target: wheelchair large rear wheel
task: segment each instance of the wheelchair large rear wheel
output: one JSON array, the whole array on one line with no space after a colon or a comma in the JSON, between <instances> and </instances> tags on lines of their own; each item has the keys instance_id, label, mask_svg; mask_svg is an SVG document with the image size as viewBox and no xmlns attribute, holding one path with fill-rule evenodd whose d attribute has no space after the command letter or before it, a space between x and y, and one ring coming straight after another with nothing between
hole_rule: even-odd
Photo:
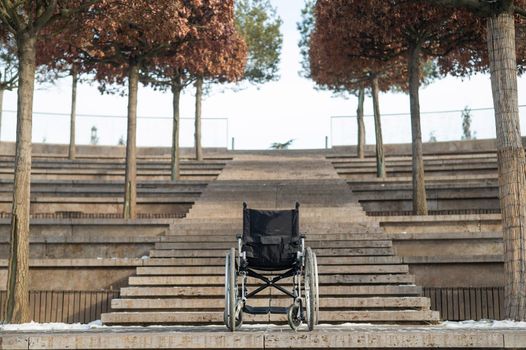
<instances>
[{"instance_id":1,"label":"wheelchair large rear wheel","mask_svg":"<svg viewBox=\"0 0 526 350\"><path fill-rule=\"evenodd\" d=\"M318 271L317 258L316 254L312 251L313 261L314 272L314 276L315 284L314 282L315 288L314 293L315 299L314 297L315 307L315 314L314 312L315 319L315 323L317 326L319 319L319 304L320 306L319 299L319 280Z\"/></svg>"},{"instance_id":2,"label":"wheelchair large rear wheel","mask_svg":"<svg viewBox=\"0 0 526 350\"><path fill-rule=\"evenodd\" d=\"M316 291L315 262L315 258L313 253L310 247L306 248L305 265L305 288L306 320L309 331L313 330L316 323Z\"/></svg>"},{"instance_id":3,"label":"wheelchair large rear wheel","mask_svg":"<svg viewBox=\"0 0 526 350\"><path fill-rule=\"evenodd\" d=\"M240 327L242 323L241 309L237 312L238 299L237 301L237 274L235 266L235 250L233 247L226 256L225 267L225 300L224 321L226 326L229 330L234 331Z\"/></svg>"}]
</instances>

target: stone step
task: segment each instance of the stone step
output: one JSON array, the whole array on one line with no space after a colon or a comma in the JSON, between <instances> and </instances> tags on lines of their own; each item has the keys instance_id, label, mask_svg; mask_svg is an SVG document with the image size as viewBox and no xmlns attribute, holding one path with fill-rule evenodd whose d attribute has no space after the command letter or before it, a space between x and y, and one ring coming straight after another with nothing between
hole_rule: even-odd
<instances>
[{"instance_id":1,"label":"stone step","mask_svg":"<svg viewBox=\"0 0 526 350\"><path fill-rule=\"evenodd\" d=\"M393 248L387 248L330 248L328 249L316 249L316 255L321 257L324 256L387 256L394 255ZM182 257L221 257L226 255L227 250L219 248L219 249L198 251L192 250L154 250L150 251L150 257L157 258Z\"/></svg>"},{"instance_id":2,"label":"stone step","mask_svg":"<svg viewBox=\"0 0 526 350\"><path fill-rule=\"evenodd\" d=\"M333 296L419 296L422 292L422 288L414 285L341 285L339 286L326 286L320 289L320 297ZM210 297L214 296L219 297L224 297L224 285L219 287L211 286L201 286L197 288L190 286L158 287L126 287L121 289L121 297L173 297L177 296L186 297L198 297L205 296Z\"/></svg>"},{"instance_id":3,"label":"stone step","mask_svg":"<svg viewBox=\"0 0 526 350\"><path fill-rule=\"evenodd\" d=\"M300 208L300 218L310 218L314 217L318 218L337 217L349 216L363 214L363 209L357 201L356 203L343 207L316 207ZM242 214L242 206L238 203L234 202L230 203L223 200L219 201L216 203L207 203L202 201L205 200L201 197L199 203L194 206L191 211L196 212L200 211L214 213L220 213L221 215L225 215L225 210L230 210L236 213Z\"/></svg>"},{"instance_id":4,"label":"stone step","mask_svg":"<svg viewBox=\"0 0 526 350\"><path fill-rule=\"evenodd\" d=\"M225 284L224 270L222 275L207 275L159 276L151 276L129 277L128 284L131 286L187 286L191 285L198 286L210 286L215 285L220 286ZM338 275L334 274L328 275L320 274L319 278L319 282L321 286L329 284L333 285L337 284L341 285L360 284L414 284L415 280L414 276L407 274L401 274L391 275L387 274L375 275L354 275L342 274ZM247 281L248 285L261 285L263 282L250 278ZM292 281L288 280L281 283L281 285L291 285Z\"/></svg>"},{"instance_id":5,"label":"stone step","mask_svg":"<svg viewBox=\"0 0 526 350\"><path fill-rule=\"evenodd\" d=\"M350 241L335 241L331 240L323 241L310 241L308 245L312 248L318 249L325 248L379 248L392 247L392 241L384 238L384 240L372 240ZM171 243L164 242L160 243L155 243L155 250L174 250L172 249L180 250L205 250L228 249L235 246L235 243L225 242L203 242L181 243Z\"/></svg>"},{"instance_id":6,"label":"stone step","mask_svg":"<svg viewBox=\"0 0 526 350\"><path fill-rule=\"evenodd\" d=\"M384 233L381 228L376 224L374 225L368 225L356 227L349 225L336 225L333 227L328 226L320 228L313 227L306 225L302 225L300 228L300 232L308 236L312 234L325 235L337 235L341 234L356 235L367 235L365 234L376 235ZM212 224L207 224L206 226L196 227L187 227L183 228L179 227L172 227L168 235L171 236L184 236L207 235L229 235L233 237L242 233L242 227L224 228L216 226Z\"/></svg>"},{"instance_id":7,"label":"stone step","mask_svg":"<svg viewBox=\"0 0 526 350\"><path fill-rule=\"evenodd\" d=\"M321 222L330 223L348 224L369 223L374 224L374 220L366 215L365 211L354 214L335 216L300 216L300 226L307 225L315 225ZM242 215L231 211L226 214L206 211L194 211L190 210L185 218L188 219L197 220L208 223L215 223L214 219L223 219L226 217L233 220L233 222L242 223ZM173 201L180 198L176 197ZM183 198L183 199L188 200L190 199ZM225 211L225 208L221 209Z\"/></svg>"},{"instance_id":8,"label":"stone step","mask_svg":"<svg viewBox=\"0 0 526 350\"><path fill-rule=\"evenodd\" d=\"M364 240L368 241L377 240L385 240L389 237L382 233L365 233L345 234L306 234L306 241L307 243L319 241L359 241ZM201 234L203 235L194 234L192 235L167 235L159 237L162 242L168 242L172 243L181 242L185 243L188 242L229 242L233 244L237 242L235 234Z\"/></svg>"},{"instance_id":9,"label":"stone step","mask_svg":"<svg viewBox=\"0 0 526 350\"><path fill-rule=\"evenodd\" d=\"M346 221L339 221L331 222L331 220L326 220L321 223L319 219L307 220L300 218L300 230L304 231L308 229L312 230L317 229L344 229L348 232L353 232L353 230L374 227L378 227L375 218L367 218L360 222L351 217L346 219ZM198 219L197 222L189 222L190 219L183 219L182 221L176 222L173 226L173 230L185 230L189 231L193 230L208 229L212 227L215 229L240 231L243 226L242 219L232 219L232 221L218 221L208 218L204 218L202 219Z\"/></svg>"},{"instance_id":10,"label":"stone step","mask_svg":"<svg viewBox=\"0 0 526 350\"><path fill-rule=\"evenodd\" d=\"M199 298L195 299L177 298L166 298L164 299L113 299L111 304L112 310L161 310L165 309L178 310L188 310L192 309L209 310L224 310L224 298ZM339 298L324 298L320 299L320 309L348 308L357 309L374 309L383 308L392 309L396 308L409 309L428 309L430 306L430 299L423 297L385 297L381 298L375 297L358 297L354 298L348 297L343 297ZM287 296L273 296L272 305L285 307L291 305L291 298ZM252 306L268 306L269 302L268 298L251 298L247 303Z\"/></svg>"},{"instance_id":11,"label":"stone step","mask_svg":"<svg viewBox=\"0 0 526 350\"><path fill-rule=\"evenodd\" d=\"M335 296L418 296L422 294L422 288L414 285L353 285L351 286L326 286L320 289L320 297ZM204 286L197 288L190 286L174 287L126 287L121 289L121 297L149 297L153 298L162 297L174 297L178 296L185 297L210 297L215 296L224 298L225 294L225 287Z\"/></svg>"},{"instance_id":12,"label":"stone step","mask_svg":"<svg viewBox=\"0 0 526 350\"><path fill-rule=\"evenodd\" d=\"M102 323L109 325L114 324L131 325L135 324L139 325L158 324L223 324L223 312L119 312L117 313L102 314ZM439 312L431 311L401 310L377 311L340 311L334 310L332 311L320 311L319 316L319 322L324 323L362 322L393 323L418 323L439 322ZM257 316L249 315L244 315L245 323L252 323L273 322L286 323L286 315L261 315Z\"/></svg>"},{"instance_id":13,"label":"stone step","mask_svg":"<svg viewBox=\"0 0 526 350\"><path fill-rule=\"evenodd\" d=\"M401 274L408 273L408 266L403 264L396 265L319 265L319 274L388 274ZM136 271L138 276L142 276L146 275L151 276L175 276L198 275L224 275L224 257L223 260L223 266L191 266L177 267L173 266L157 267L137 267Z\"/></svg>"},{"instance_id":14,"label":"stone step","mask_svg":"<svg viewBox=\"0 0 526 350\"><path fill-rule=\"evenodd\" d=\"M337 265L341 266L352 265L382 265L399 264L403 261L400 257L394 256L368 256L364 257L360 256L343 257L318 257L318 266L331 265ZM173 266L177 267L200 266L219 266L224 268L225 261L225 257L198 257L186 258L157 258L143 259L143 266Z\"/></svg>"}]
</instances>

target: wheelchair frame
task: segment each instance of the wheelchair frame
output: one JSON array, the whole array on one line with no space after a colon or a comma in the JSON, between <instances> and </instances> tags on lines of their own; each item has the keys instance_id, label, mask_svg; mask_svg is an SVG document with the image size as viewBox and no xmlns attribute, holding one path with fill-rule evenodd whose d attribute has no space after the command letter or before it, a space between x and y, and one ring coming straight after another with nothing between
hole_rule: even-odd
<instances>
[{"instance_id":1,"label":"wheelchair frame","mask_svg":"<svg viewBox=\"0 0 526 350\"><path fill-rule=\"evenodd\" d=\"M258 272L248 266L246 252L242 251L242 235L237 235L237 255L235 248L231 248L225 259L225 299L224 322L229 330L234 331L240 328L243 322L243 313L254 315L277 314L286 314L290 327L296 331L305 321L309 330L313 329L318 322L319 304L319 287L317 261L316 255L309 247L305 247L305 235L301 234L301 251L297 252L296 260L292 266L284 269L268 270L268 272L281 272L273 277L268 277L263 273ZM248 300L268 288L274 288L292 298L292 304L288 307L254 307L247 304ZM264 284L249 292L247 286L248 277L256 278ZM292 291L277 283L288 278L293 278ZM238 285L238 278L242 281ZM298 202L295 209L299 208ZM268 301L272 302L272 296Z\"/></svg>"}]
</instances>

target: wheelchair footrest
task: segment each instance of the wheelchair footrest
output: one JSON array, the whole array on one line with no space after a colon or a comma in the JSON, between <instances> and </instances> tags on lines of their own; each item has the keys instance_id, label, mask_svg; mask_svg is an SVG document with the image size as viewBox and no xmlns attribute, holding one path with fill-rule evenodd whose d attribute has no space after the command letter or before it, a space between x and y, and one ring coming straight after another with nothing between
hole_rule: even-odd
<instances>
[{"instance_id":1,"label":"wheelchair footrest","mask_svg":"<svg viewBox=\"0 0 526 350\"><path fill-rule=\"evenodd\" d=\"M247 305L245 305L242 311L248 314L256 315L275 314L287 314L289 308L285 307L254 307Z\"/></svg>"}]
</instances>

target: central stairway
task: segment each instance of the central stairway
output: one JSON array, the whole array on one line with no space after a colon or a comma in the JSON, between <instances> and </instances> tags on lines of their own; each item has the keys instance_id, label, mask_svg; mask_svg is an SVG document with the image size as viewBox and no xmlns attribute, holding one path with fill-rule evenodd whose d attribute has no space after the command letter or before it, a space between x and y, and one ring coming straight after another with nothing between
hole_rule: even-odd
<instances>
[{"instance_id":1,"label":"central stairway","mask_svg":"<svg viewBox=\"0 0 526 350\"><path fill-rule=\"evenodd\" d=\"M224 263L227 250L236 245L234 237L242 231L242 202L246 201L252 209L292 209L296 201L300 202L300 230L307 235L307 245L314 249L318 257L320 280L320 323L366 322L371 323L433 323L439 320L438 312L431 311L429 299L421 296L423 290L415 285L415 281L408 268L394 252L391 240L384 235L377 222L367 217L344 180L340 178L330 163L321 156L307 156L275 153L266 155L237 155L224 169L216 181L210 184L185 218L174 221L173 230L158 243L142 267L138 267L136 275L129 278L129 287L122 288L120 298L112 301L113 313L102 314L102 323L110 325L125 325L222 324L224 303ZM252 306L268 306L268 296L273 295L272 306L289 306L292 299L282 296L278 290L267 289L260 298L248 300ZM245 322L274 323L287 322L284 315L245 316Z\"/></svg>"}]
</instances>

